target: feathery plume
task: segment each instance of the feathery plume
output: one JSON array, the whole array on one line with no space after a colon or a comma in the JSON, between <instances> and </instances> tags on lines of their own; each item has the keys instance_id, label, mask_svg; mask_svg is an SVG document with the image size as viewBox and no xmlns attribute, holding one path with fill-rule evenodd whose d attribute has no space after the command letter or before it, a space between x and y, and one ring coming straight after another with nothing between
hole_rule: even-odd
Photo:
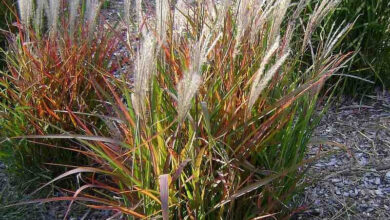
<instances>
[{"instance_id":1,"label":"feathery plume","mask_svg":"<svg viewBox=\"0 0 390 220\"><path fill-rule=\"evenodd\" d=\"M207 11L208 16L205 18L207 19L206 22L213 23L215 23L216 22L218 17L217 10L217 6L214 0L204 0L203 2L206 13ZM221 4L220 2L217 4Z\"/></svg>"},{"instance_id":2,"label":"feathery plume","mask_svg":"<svg viewBox=\"0 0 390 220\"><path fill-rule=\"evenodd\" d=\"M147 28L143 28L143 25L142 25L144 21L142 20L144 19L143 14L143 10L142 3L143 5L143 0L136 0L136 19L138 27L138 31L141 35L146 36L148 31Z\"/></svg>"},{"instance_id":3,"label":"feathery plume","mask_svg":"<svg viewBox=\"0 0 390 220\"><path fill-rule=\"evenodd\" d=\"M43 22L44 14L44 10L46 6L47 2L42 0L37 0L36 2L36 6L34 22L36 28L40 31L43 25L42 22Z\"/></svg>"},{"instance_id":4,"label":"feathery plume","mask_svg":"<svg viewBox=\"0 0 390 220\"><path fill-rule=\"evenodd\" d=\"M170 7L169 2L168 0L156 0L156 31L160 41L163 45L165 42L167 29L169 18Z\"/></svg>"},{"instance_id":5,"label":"feathery plume","mask_svg":"<svg viewBox=\"0 0 390 220\"><path fill-rule=\"evenodd\" d=\"M285 33L284 37L285 41L285 45L283 49L283 53L285 53L287 51L287 47L288 48L292 38L294 30L296 29L296 23L301 13L307 4L310 0L300 0L297 6L288 23Z\"/></svg>"},{"instance_id":6,"label":"feathery plume","mask_svg":"<svg viewBox=\"0 0 390 220\"><path fill-rule=\"evenodd\" d=\"M283 54L271 68L266 73L263 78L259 81L257 85L253 86L252 89L249 100L248 109L249 110L251 109L260 95L261 93L267 85L274 75L283 64L289 56L290 52L288 51L287 53Z\"/></svg>"},{"instance_id":7,"label":"feathery plume","mask_svg":"<svg viewBox=\"0 0 390 220\"><path fill-rule=\"evenodd\" d=\"M268 64L270 60L273 55L277 50L279 48L280 40L280 36L278 36L275 40L274 44L270 47L263 59L258 70L256 71L254 80L252 83L249 99L248 108L248 112L252 108L261 93L268 83L269 81L276 72L285 61L287 58L289 53L284 54L281 58L278 59L278 60L265 75L264 77L263 77L265 70L266 65Z\"/></svg>"},{"instance_id":8,"label":"feathery plume","mask_svg":"<svg viewBox=\"0 0 390 220\"><path fill-rule=\"evenodd\" d=\"M314 11L309 18L309 21L306 27L305 32L304 38L301 51L302 53L304 52L309 41L311 37L313 31L329 12L335 8L341 1L342 0L322 0L321 2L316 4Z\"/></svg>"},{"instance_id":9,"label":"feathery plume","mask_svg":"<svg viewBox=\"0 0 390 220\"><path fill-rule=\"evenodd\" d=\"M241 0L240 3L238 10L237 25L237 29L235 55L237 51L237 50L241 43L242 38L250 23L251 11L251 0Z\"/></svg>"},{"instance_id":10,"label":"feathery plume","mask_svg":"<svg viewBox=\"0 0 390 220\"><path fill-rule=\"evenodd\" d=\"M86 7L85 18L85 22L86 22L88 26L88 31L90 37L95 29L96 21L96 19L98 14L100 10L101 2L98 0L87 0Z\"/></svg>"},{"instance_id":11,"label":"feathery plume","mask_svg":"<svg viewBox=\"0 0 390 220\"><path fill-rule=\"evenodd\" d=\"M29 26L30 25L30 21L33 14L33 4L31 0L18 0L18 4L20 16L21 23L27 26Z\"/></svg>"},{"instance_id":12,"label":"feathery plume","mask_svg":"<svg viewBox=\"0 0 390 220\"><path fill-rule=\"evenodd\" d=\"M124 12L125 22L128 28L130 27L131 23L131 4L132 0L124 0Z\"/></svg>"},{"instance_id":13,"label":"feathery plume","mask_svg":"<svg viewBox=\"0 0 390 220\"><path fill-rule=\"evenodd\" d=\"M218 15L216 23L216 27L217 29L221 29L225 20L226 14L231 6L232 5L232 1L230 0L223 0L219 3L221 4L217 4L217 9Z\"/></svg>"},{"instance_id":14,"label":"feathery plume","mask_svg":"<svg viewBox=\"0 0 390 220\"><path fill-rule=\"evenodd\" d=\"M178 0L175 6L174 15L174 37L177 41L180 38L185 30L187 25L187 18L183 15L188 15L188 8L186 3L185 0Z\"/></svg>"},{"instance_id":15,"label":"feathery plume","mask_svg":"<svg viewBox=\"0 0 390 220\"><path fill-rule=\"evenodd\" d=\"M135 6L134 8L133 1L134 0L124 0L124 4L125 22L128 27L130 27L132 19L132 12L135 12L136 18L136 22L138 25L138 29L139 29L142 22L142 12L143 12L142 8L142 4L143 0L135 0ZM133 8L135 9L132 9Z\"/></svg>"},{"instance_id":16,"label":"feathery plume","mask_svg":"<svg viewBox=\"0 0 390 220\"><path fill-rule=\"evenodd\" d=\"M177 88L178 96L178 107L177 105L178 119L179 121L183 121L185 119L188 112L191 107L191 101L195 96L198 90L202 83L201 69L202 65L206 62L208 54L216 44L216 41L219 40L219 36L209 47L209 43L211 38L211 33L203 28L202 34L198 42L194 43L191 49L191 58L190 65L188 69L185 73L182 79L178 84Z\"/></svg>"},{"instance_id":17,"label":"feathery plume","mask_svg":"<svg viewBox=\"0 0 390 220\"><path fill-rule=\"evenodd\" d=\"M193 72L197 72L199 73L201 69L201 66L205 63L207 59L208 51L210 51L215 44L214 42L209 48L209 43L212 35L209 28L208 27L204 27L202 31L201 37L199 38L198 42L194 43L191 49L192 52L190 70ZM217 37L216 41L219 39Z\"/></svg>"},{"instance_id":18,"label":"feathery plume","mask_svg":"<svg viewBox=\"0 0 390 220\"><path fill-rule=\"evenodd\" d=\"M250 33L250 42L253 44L255 42L256 38L260 31L263 27L264 24L275 7L276 7L275 4L271 4L274 2L267 2L263 0L257 0L261 2L257 2L259 3L255 4L254 15L252 26L252 29Z\"/></svg>"},{"instance_id":19,"label":"feathery plume","mask_svg":"<svg viewBox=\"0 0 390 220\"><path fill-rule=\"evenodd\" d=\"M48 3L48 5L46 7L46 13L49 24L49 28L52 33L56 33L58 26L57 28L59 18L60 6L60 1L58 0L49 0Z\"/></svg>"},{"instance_id":20,"label":"feathery plume","mask_svg":"<svg viewBox=\"0 0 390 220\"><path fill-rule=\"evenodd\" d=\"M127 39L128 45L131 45L130 39L131 23L131 4L132 0L124 0L124 20L126 25L127 31L126 35Z\"/></svg>"},{"instance_id":21,"label":"feathery plume","mask_svg":"<svg viewBox=\"0 0 390 220\"><path fill-rule=\"evenodd\" d=\"M341 37L351 28L352 24L345 25L346 26L342 29L340 29L344 26L344 23L343 23L330 35L333 35L328 37L324 48L326 48L326 49L323 54L323 57L327 57L333 50L335 46ZM333 30L333 26L331 31L332 32Z\"/></svg>"},{"instance_id":22,"label":"feathery plume","mask_svg":"<svg viewBox=\"0 0 390 220\"><path fill-rule=\"evenodd\" d=\"M178 115L178 119L180 122L185 119L185 117L191 106L191 102L194 97L196 94L202 82L202 78L200 74L196 72L187 72L179 83L177 88L178 92L178 104L177 109Z\"/></svg>"},{"instance_id":23,"label":"feathery plume","mask_svg":"<svg viewBox=\"0 0 390 220\"><path fill-rule=\"evenodd\" d=\"M143 0L136 0L136 14L137 18L136 16L138 26L138 30L139 32L141 27L143 16L143 11L142 4Z\"/></svg>"},{"instance_id":24,"label":"feathery plume","mask_svg":"<svg viewBox=\"0 0 390 220\"><path fill-rule=\"evenodd\" d=\"M74 28L77 15L78 15L78 11L80 4L80 0L71 0L69 4L69 9L70 13L69 14L69 22L70 28L69 26L70 31L70 35L73 36L74 32Z\"/></svg>"},{"instance_id":25,"label":"feathery plume","mask_svg":"<svg viewBox=\"0 0 390 220\"><path fill-rule=\"evenodd\" d=\"M143 118L146 112L145 104L150 85L150 81L154 72L155 48L156 43L153 34L147 33L144 38L139 49L137 56L135 71L134 78L134 92L132 95L132 102L135 113L141 118Z\"/></svg>"},{"instance_id":26,"label":"feathery plume","mask_svg":"<svg viewBox=\"0 0 390 220\"><path fill-rule=\"evenodd\" d=\"M282 23L288 8L291 2L291 0L281 0L274 11L273 16L273 23L271 32L269 36L270 42L273 42L280 33L280 27Z\"/></svg>"}]
</instances>

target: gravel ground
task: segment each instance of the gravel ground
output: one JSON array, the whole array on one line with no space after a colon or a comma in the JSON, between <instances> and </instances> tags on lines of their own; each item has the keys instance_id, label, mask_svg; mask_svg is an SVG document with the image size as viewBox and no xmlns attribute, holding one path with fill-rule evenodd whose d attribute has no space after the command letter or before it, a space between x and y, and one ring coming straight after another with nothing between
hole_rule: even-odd
<instances>
[{"instance_id":1,"label":"gravel ground","mask_svg":"<svg viewBox=\"0 0 390 220\"><path fill-rule=\"evenodd\" d=\"M337 152L318 160L309 170L306 180L313 183L305 188L304 195L301 206L307 208L307 211L297 216L301 219L390 219L390 101L390 93L385 95L371 96L363 103L347 101L337 108L330 109L317 129L315 136L342 144L338 147L328 145L316 146L311 147L308 156L314 156L320 153L329 152L338 148Z\"/></svg>"}]
</instances>

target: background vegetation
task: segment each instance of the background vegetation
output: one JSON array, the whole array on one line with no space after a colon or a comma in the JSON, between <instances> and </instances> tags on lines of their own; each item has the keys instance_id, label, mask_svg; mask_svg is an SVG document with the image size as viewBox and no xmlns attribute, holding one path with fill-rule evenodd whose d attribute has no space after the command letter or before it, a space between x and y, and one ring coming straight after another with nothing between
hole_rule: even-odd
<instances>
[{"instance_id":1,"label":"background vegetation","mask_svg":"<svg viewBox=\"0 0 390 220\"><path fill-rule=\"evenodd\" d=\"M343 0L331 18L331 22L351 21L355 20L355 25L348 34L345 41L341 45L344 51L358 51L357 55L353 59L348 68L344 70L344 73L350 75L344 79L340 87L344 95L355 97L363 95L367 93L372 93L376 87L383 91L390 89L390 20L389 16L390 12L390 2L385 0L369 0L365 1Z\"/></svg>"},{"instance_id":2,"label":"background vegetation","mask_svg":"<svg viewBox=\"0 0 390 220\"><path fill-rule=\"evenodd\" d=\"M1 17L0 24L0 48L5 48L6 46L6 36L7 36L6 32L10 30L12 22L14 19L14 14L12 14L12 10L16 11L14 7L15 5L14 6L15 1L11 0L2 0L0 6L0 19ZM1 68L5 65L4 59L4 55L5 54L1 53L0 58L0 68Z\"/></svg>"}]
</instances>

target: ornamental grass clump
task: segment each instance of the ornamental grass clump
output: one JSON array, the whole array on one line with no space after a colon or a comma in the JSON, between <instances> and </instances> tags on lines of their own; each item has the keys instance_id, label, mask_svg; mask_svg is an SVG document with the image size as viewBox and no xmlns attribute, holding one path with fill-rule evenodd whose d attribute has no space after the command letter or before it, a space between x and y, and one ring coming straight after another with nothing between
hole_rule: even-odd
<instances>
[{"instance_id":1,"label":"ornamental grass clump","mask_svg":"<svg viewBox=\"0 0 390 220\"><path fill-rule=\"evenodd\" d=\"M81 2L73 1L69 4L55 0L52 1L18 1L20 19L15 23L18 29L16 33L8 36L9 42L9 48L4 52L8 71L1 72L0 79L0 128L2 157L6 157L6 161L10 161L10 167L27 168L45 162L70 162L82 161L82 156L78 153L71 153L60 148L69 148L76 152L81 147L72 142L50 140L40 143L36 140L23 141L4 138L31 135L45 135L55 133L73 133L81 129L76 122L68 115L68 111L95 114L99 109L103 110L104 103L100 102L96 89L96 85L104 85L104 80L97 68L111 74L116 70L114 59L110 58L117 49L118 39L103 31L99 24L100 31L90 31L92 26L94 30L98 12L98 2L94 1ZM81 120L86 120L98 130L104 131L106 125L84 114ZM83 11L82 8L89 8L88 13Z\"/></svg>"},{"instance_id":2,"label":"ornamental grass clump","mask_svg":"<svg viewBox=\"0 0 390 220\"><path fill-rule=\"evenodd\" d=\"M74 201L82 203L88 207L113 211L128 218L199 219L228 219L289 216L295 209L290 203L304 172L303 165L310 162L304 159L305 151L322 112L316 113L317 100L323 83L334 73L343 68L351 54L335 53L335 47L349 28L333 29L329 34L318 28L331 9L322 5L337 6L337 0L319 0L313 11L306 8L308 1L303 0L293 3L287 0L205 1L178 1L177 6L171 1L157 1L155 16L146 17L144 12L137 11L137 31L127 31L129 44L139 45L134 49L129 45L129 58L134 64L129 77L127 72L117 77L107 74L105 69L95 65L92 70L101 73L101 82L93 81L97 100L104 103L103 109L92 115L88 108L81 109L82 113L67 108L65 116L80 128L77 134L62 134L33 136L42 139L71 139L83 147L80 151L92 161L90 166L80 166L61 175L38 189L74 174L80 174L84 182L68 197L60 197L38 200L42 202L70 200L69 212ZM110 125L105 135L92 123L81 117L87 113L96 120ZM323 40L316 44L311 43L311 35L317 31ZM138 11L148 7L147 2L137 1ZM311 19L301 20L303 16Z\"/></svg>"}]
</instances>

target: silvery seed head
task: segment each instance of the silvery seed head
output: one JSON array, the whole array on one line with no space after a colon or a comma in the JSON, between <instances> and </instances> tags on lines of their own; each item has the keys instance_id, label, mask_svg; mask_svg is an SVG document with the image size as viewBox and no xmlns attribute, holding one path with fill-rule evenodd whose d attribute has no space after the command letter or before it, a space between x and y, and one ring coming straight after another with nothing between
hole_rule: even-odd
<instances>
[{"instance_id":1,"label":"silvery seed head","mask_svg":"<svg viewBox=\"0 0 390 220\"><path fill-rule=\"evenodd\" d=\"M134 76L134 92L132 95L132 102L135 113L143 119L146 112L146 107L147 95L149 91L150 87L150 82L152 77L155 72L155 63L154 65L155 57L155 48L156 42L154 37L151 33L147 33L144 38L138 51Z\"/></svg>"},{"instance_id":2,"label":"silvery seed head","mask_svg":"<svg viewBox=\"0 0 390 220\"><path fill-rule=\"evenodd\" d=\"M18 5L19 9L20 19L21 23L27 26L31 25L30 24L30 21L32 17L34 12L33 11L33 2L30 0L18 0Z\"/></svg>"},{"instance_id":3,"label":"silvery seed head","mask_svg":"<svg viewBox=\"0 0 390 220\"><path fill-rule=\"evenodd\" d=\"M87 0L86 4L85 21L86 22L88 26L88 30L89 36L91 36L95 30L96 24L96 19L99 13L101 5L101 2L98 0Z\"/></svg>"}]
</instances>

